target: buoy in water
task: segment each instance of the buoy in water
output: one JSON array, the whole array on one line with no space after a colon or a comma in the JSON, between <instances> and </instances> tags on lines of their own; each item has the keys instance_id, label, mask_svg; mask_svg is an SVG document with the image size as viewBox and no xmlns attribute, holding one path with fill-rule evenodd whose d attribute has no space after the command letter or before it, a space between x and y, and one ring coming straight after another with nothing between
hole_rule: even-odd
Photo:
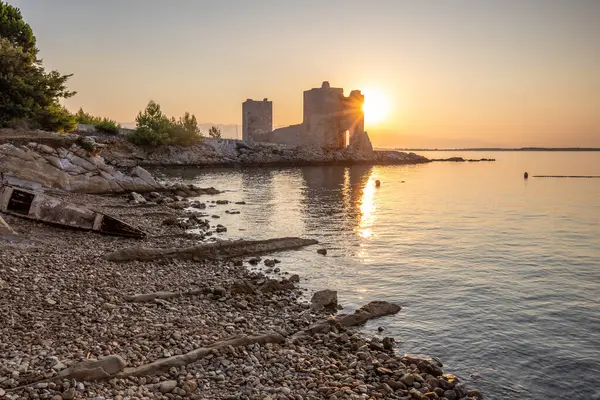
<instances>
[{"instance_id":1,"label":"buoy in water","mask_svg":"<svg viewBox=\"0 0 600 400\"><path fill-rule=\"evenodd\" d=\"M529 175L528 172L525 172L524 175L524 179L528 179Z\"/></svg>"},{"instance_id":2,"label":"buoy in water","mask_svg":"<svg viewBox=\"0 0 600 400\"><path fill-rule=\"evenodd\" d=\"M380 187L381 183L379 180L376 180L375 182L375 186L378 187Z\"/></svg>"}]
</instances>

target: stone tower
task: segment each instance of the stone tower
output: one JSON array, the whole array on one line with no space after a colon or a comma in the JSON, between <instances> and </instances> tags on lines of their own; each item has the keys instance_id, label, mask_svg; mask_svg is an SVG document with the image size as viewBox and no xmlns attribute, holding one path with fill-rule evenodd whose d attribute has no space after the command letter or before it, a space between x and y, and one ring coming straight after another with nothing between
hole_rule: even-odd
<instances>
[{"instance_id":1,"label":"stone tower","mask_svg":"<svg viewBox=\"0 0 600 400\"><path fill-rule=\"evenodd\" d=\"M263 135L272 131L272 102L266 98L261 101L256 101L248 98L242 105L243 118L242 125L242 141L251 142Z\"/></svg>"}]
</instances>

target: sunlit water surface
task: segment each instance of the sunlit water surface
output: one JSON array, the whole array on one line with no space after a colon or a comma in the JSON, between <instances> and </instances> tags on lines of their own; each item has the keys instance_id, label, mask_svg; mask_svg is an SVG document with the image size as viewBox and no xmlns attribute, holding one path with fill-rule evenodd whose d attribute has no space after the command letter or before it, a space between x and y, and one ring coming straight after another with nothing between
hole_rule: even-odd
<instances>
[{"instance_id":1,"label":"sunlit water surface","mask_svg":"<svg viewBox=\"0 0 600 400\"><path fill-rule=\"evenodd\" d=\"M244 200L248 205L220 205L211 209L223 216L218 221L229 228L224 238L265 238L296 236L316 238L329 251L326 257L316 254L316 247L278 254L282 269L308 279L302 283L311 288L335 288L347 312L373 300L389 300L404 307L398 315L373 321L362 329L367 335L378 335L377 326L386 328L382 335L396 337L399 352L437 356L445 365L445 369L467 380L491 399L600 399L600 179L522 179L526 170L532 175L600 175L600 153L534 152L450 153L421 153L433 158L461 155L469 158L496 157L496 163L436 163L414 166L285 168L281 169L174 169L161 171L165 180L182 181L229 190L211 199ZM227 215L224 210L241 210L241 215ZM375 180L381 180L381 187L375 188Z\"/></svg>"}]
</instances>

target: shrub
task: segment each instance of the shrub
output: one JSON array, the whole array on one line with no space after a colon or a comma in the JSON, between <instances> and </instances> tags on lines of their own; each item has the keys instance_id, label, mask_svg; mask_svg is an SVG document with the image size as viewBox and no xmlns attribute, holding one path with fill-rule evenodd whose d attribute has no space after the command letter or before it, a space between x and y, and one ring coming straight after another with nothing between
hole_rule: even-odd
<instances>
[{"instance_id":1,"label":"shrub","mask_svg":"<svg viewBox=\"0 0 600 400\"><path fill-rule=\"evenodd\" d=\"M94 125L96 129L105 133L110 134L115 134L115 135L119 133L120 125L119 125L114 121L107 118L103 118L102 121L99 122L95 124Z\"/></svg>"},{"instance_id":2,"label":"shrub","mask_svg":"<svg viewBox=\"0 0 600 400\"><path fill-rule=\"evenodd\" d=\"M169 119L162 111L160 105L150 100L144 112L140 112L136 118L136 130L128 136L128 140L137 145L152 146L157 146L171 144L189 146L199 142L202 138L197 123L196 117L186 112L184 116L178 120L174 118Z\"/></svg>"},{"instance_id":3,"label":"shrub","mask_svg":"<svg viewBox=\"0 0 600 400\"><path fill-rule=\"evenodd\" d=\"M85 112L81 107L75 115L75 119L81 124L92 125L98 130L105 133L112 134L118 134L120 127L120 125L115 121L105 117L106 118L97 117Z\"/></svg>"},{"instance_id":4,"label":"shrub","mask_svg":"<svg viewBox=\"0 0 600 400\"><path fill-rule=\"evenodd\" d=\"M212 126L209 130L208 134L209 134L210 137L216 139L220 139L221 137L221 131L218 127L214 126Z\"/></svg>"},{"instance_id":5,"label":"shrub","mask_svg":"<svg viewBox=\"0 0 600 400\"><path fill-rule=\"evenodd\" d=\"M187 112L176 123L174 119L171 120L172 126L170 132L171 143L176 145L189 146L200 142L202 137L198 127L196 117Z\"/></svg>"},{"instance_id":6,"label":"shrub","mask_svg":"<svg viewBox=\"0 0 600 400\"><path fill-rule=\"evenodd\" d=\"M87 140L81 137L77 140L77 144L89 153L91 154L95 154L97 150L97 149L95 145L91 140Z\"/></svg>"}]
</instances>

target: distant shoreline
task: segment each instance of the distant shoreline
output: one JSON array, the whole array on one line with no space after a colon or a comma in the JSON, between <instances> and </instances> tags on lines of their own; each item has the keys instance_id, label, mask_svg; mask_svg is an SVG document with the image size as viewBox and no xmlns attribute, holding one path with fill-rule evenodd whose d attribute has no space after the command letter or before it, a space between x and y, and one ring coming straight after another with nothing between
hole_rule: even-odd
<instances>
[{"instance_id":1,"label":"distant shoreline","mask_svg":"<svg viewBox=\"0 0 600 400\"><path fill-rule=\"evenodd\" d=\"M392 150L403 151L442 151L451 152L466 151L494 151L496 152L507 151L516 152L514 151L525 152L534 152L538 151L547 152L600 152L600 148L580 148L576 147L572 148L555 148L533 147L525 147L523 148L469 148L447 149L439 149L417 148L395 148Z\"/></svg>"}]
</instances>

